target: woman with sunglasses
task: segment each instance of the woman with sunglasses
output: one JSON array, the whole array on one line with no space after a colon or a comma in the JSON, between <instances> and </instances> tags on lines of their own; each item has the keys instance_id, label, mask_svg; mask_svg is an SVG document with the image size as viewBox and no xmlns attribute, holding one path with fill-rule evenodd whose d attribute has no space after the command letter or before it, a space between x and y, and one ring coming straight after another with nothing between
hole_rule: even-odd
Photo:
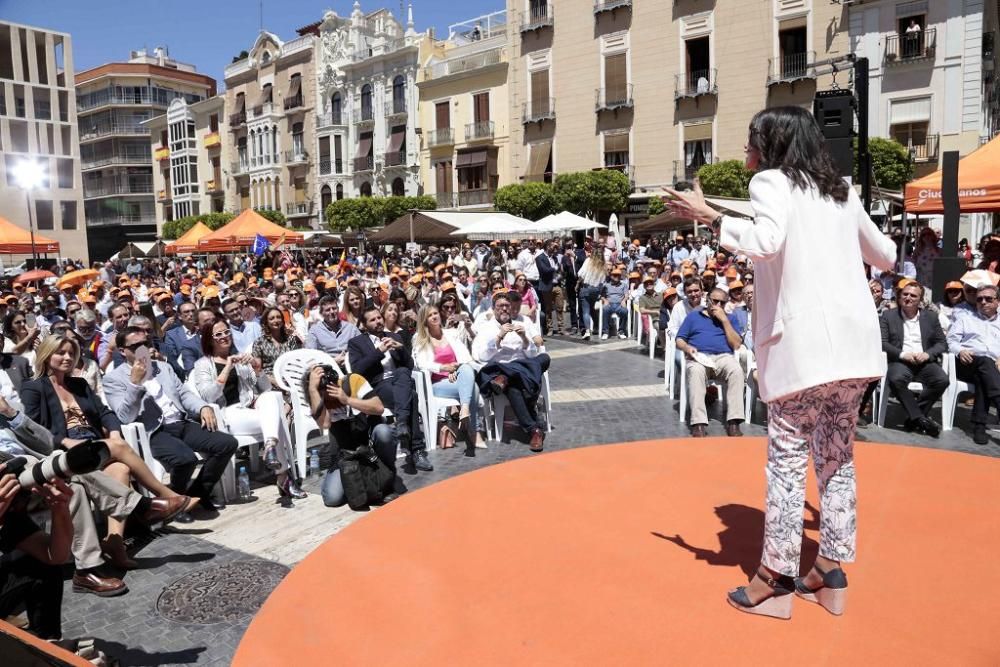
<instances>
[{"instance_id":1,"label":"woman with sunglasses","mask_svg":"<svg viewBox=\"0 0 1000 667\"><path fill-rule=\"evenodd\" d=\"M445 294L438 303L438 309L444 328L453 333L456 337L467 349L471 349L471 343L475 335L473 331L473 321L470 315L466 312L460 299L454 294Z\"/></svg>"},{"instance_id":2,"label":"woman with sunglasses","mask_svg":"<svg viewBox=\"0 0 1000 667\"><path fill-rule=\"evenodd\" d=\"M264 445L263 459L266 467L276 473L280 495L298 499L306 497L291 470L292 457L287 436L282 426L285 404L281 392L273 391L267 374L263 372L261 361L249 355L236 354L228 324L224 320L202 326L200 333L203 356L196 361L191 372L191 382L202 399L219 406L222 420L231 436L246 435L262 438Z\"/></svg>"},{"instance_id":3,"label":"woman with sunglasses","mask_svg":"<svg viewBox=\"0 0 1000 667\"><path fill-rule=\"evenodd\" d=\"M870 219L854 189L842 178L826 148L821 129L810 112L798 107L774 107L758 112L751 121L746 146L746 167L757 172L748 186L755 219L749 221L721 215L707 204L698 182L692 192L680 192L668 188L667 208L676 216L711 226L719 235L721 247L752 260L757 277L752 325L761 399L768 404L768 479L762 560L751 582L730 591L727 602L740 611L789 619L793 592L806 600L819 603L833 614L843 614L848 580L840 564L855 560L856 498L853 444L858 413L867 385L887 373L886 359L882 350L879 320L865 273L865 263L887 272L895 265L896 247ZM811 454L816 468L822 508L819 554L805 577L799 578L807 465ZM817 290L814 264L801 262L804 257L824 257L824 281L839 286L834 290Z\"/></svg>"}]
</instances>

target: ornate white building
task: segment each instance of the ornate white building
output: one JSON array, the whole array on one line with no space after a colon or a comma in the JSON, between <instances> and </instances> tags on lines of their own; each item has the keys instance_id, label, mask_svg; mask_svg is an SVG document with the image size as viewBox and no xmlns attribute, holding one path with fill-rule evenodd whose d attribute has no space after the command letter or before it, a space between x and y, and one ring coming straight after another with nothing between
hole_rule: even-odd
<instances>
[{"instance_id":1,"label":"ornate white building","mask_svg":"<svg viewBox=\"0 0 1000 667\"><path fill-rule=\"evenodd\" d=\"M319 36L316 57L316 178L321 212L332 200L361 196L415 195L421 194L416 80L422 52L429 46L428 35L415 32L411 5L405 27L387 10L381 9L366 15L362 13L359 2L355 2L351 17L342 17L331 11L326 12L316 28Z\"/></svg>"}]
</instances>

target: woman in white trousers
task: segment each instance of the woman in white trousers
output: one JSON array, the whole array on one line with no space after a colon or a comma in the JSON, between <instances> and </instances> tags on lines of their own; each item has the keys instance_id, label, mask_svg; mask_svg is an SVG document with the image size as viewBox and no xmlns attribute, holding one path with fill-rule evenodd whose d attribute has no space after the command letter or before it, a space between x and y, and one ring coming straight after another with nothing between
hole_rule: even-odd
<instances>
[{"instance_id":1,"label":"woman in white trousers","mask_svg":"<svg viewBox=\"0 0 1000 667\"><path fill-rule=\"evenodd\" d=\"M233 436L248 435L264 439L264 465L276 473L278 487L281 495L299 499L308 496L299 487L291 468L293 456L287 435L281 424L286 404L280 391L272 391L267 374L262 372L260 360L247 355L236 354L228 324L222 320L202 328L201 332L203 356L194 363L189 382L204 401L218 405L227 431Z\"/></svg>"},{"instance_id":2,"label":"woman in white trousers","mask_svg":"<svg viewBox=\"0 0 1000 667\"><path fill-rule=\"evenodd\" d=\"M746 148L746 166L757 172L749 186L754 221L723 216L707 205L699 186L692 192L669 191L666 203L673 213L714 227L725 250L750 257L755 267L755 295L752 318L761 399L768 404L767 492L762 562L753 580L728 594L729 604L742 611L789 619L793 592L837 615L843 612L848 582L840 563L854 561L856 532L853 444L858 409L866 385L886 372L878 320L868 286L865 263L883 270L893 267L896 246L872 223L853 188L839 175L825 147L822 134L812 115L798 107L775 107L760 112L751 120ZM799 578L806 472L811 453L821 495L820 554L805 577Z\"/></svg>"}]
</instances>

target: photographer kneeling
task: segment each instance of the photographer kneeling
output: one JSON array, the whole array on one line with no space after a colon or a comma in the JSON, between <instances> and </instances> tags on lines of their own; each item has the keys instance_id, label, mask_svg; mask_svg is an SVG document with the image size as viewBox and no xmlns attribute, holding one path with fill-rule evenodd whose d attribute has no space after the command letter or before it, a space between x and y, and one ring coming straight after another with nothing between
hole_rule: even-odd
<instances>
[{"instance_id":1,"label":"photographer kneeling","mask_svg":"<svg viewBox=\"0 0 1000 667\"><path fill-rule=\"evenodd\" d=\"M352 452L370 445L373 452L391 473L393 486L385 486L394 489L396 444L393 428L381 420L384 409L382 401L364 377L355 373L341 377L330 366L316 365L306 374L307 393L312 415L321 428L330 428L329 444L320 447L320 466L328 471L322 483L321 494L325 505L329 507L341 506L349 500L341 475L340 463L345 452ZM390 491L381 501L386 502L396 495Z\"/></svg>"}]
</instances>

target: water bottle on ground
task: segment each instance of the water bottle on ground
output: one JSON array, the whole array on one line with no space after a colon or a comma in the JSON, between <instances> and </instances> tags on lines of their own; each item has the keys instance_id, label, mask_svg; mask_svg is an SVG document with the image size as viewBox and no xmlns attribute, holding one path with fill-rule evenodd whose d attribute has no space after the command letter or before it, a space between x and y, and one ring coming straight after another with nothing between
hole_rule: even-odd
<instances>
[{"instance_id":1,"label":"water bottle on ground","mask_svg":"<svg viewBox=\"0 0 1000 667\"><path fill-rule=\"evenodd\" d=\"M320 471L320 467L319 458L317 450L312 450L309 460L309 475L318 475Z\"/></svg>"},{"instance_id":2,"label":"water bottle on ground","mask_svg":"<svg viewBox=\"0 0 1000 667\"><path fill-rule=\"evenodd\" d=\"M251 498L251 493L249 477L245 465L241 465L239 470L238 477L238 493L240 501L249 501Z\"/></svg>"}]
</instances>

